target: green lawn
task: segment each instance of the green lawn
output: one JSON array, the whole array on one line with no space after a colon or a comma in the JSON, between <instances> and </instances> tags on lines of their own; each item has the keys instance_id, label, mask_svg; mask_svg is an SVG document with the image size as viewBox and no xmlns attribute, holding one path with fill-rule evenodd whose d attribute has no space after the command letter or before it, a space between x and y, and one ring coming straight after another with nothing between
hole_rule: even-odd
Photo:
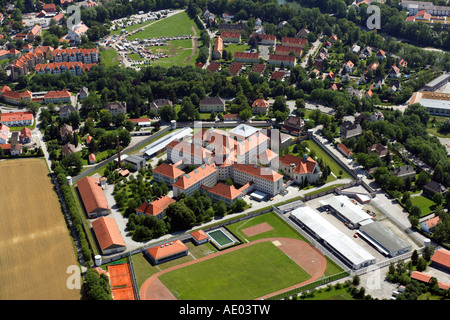
<instances>
[{"instance_id":1,"label":"green lawn","mask_svg":"<svg viewBox=\"0 0 450 320\"><path fill-rule=\"evenodd\" d=\"M415 197L411 197L412 205L416 205L420 207L422 212L421 217L425 216L431 213L435 210L437 204L430 199L424 196L413 196Z\"/></svg>"},{"instance_id":2,"label":"green lawn","mask_svg":"<svg viewBox=\"0 0 450 320\"><path fill-rule=\"evenodd\" d=\"M119 64L119 56L116 50L114 49L106 49L108 50L100 51L101 58L107 67L120 65Z\"/></svg>"},{"instance_id":3,"label":"green lawn","mask_svg":"<svg viewBox=\"0 0 450 320\"><path fill-rule=\"evenodd\" d=\"M351 176L333 159L318 145L313 141L311 140L305 140L308 149L310 150L314 150L316 156L323 159L324 163L326 163L330 168L332 172L336 177L341 178L351 178ZM338 175L340 170L342 170L342 175ZM327 182L329 182L328 179Z\"/></svg>"},{"instance_id":4,"label":"green lawn","mask_svg":"<svg viewBox=\"0 0 450 320\"><path fill-rule=\"evenodd\" d=\"M162 275L159 278L179 300L250 300L307 280L310 276L271 242L261 242L245 248L224 254L213 259L206 260Z\"/></svg>"},{"instance_id":5,"label":"green lawn","mask_svg":"<svg viewBox=\"0 0 450 320\"><path fill-rule=\"evenodd\" d=\"M189 18L186 12L184 11L162 20L156 22L142 31L136 33L127 37L127 41L133 40L137 38L142 39L151 37L152 38L156 37L169 36L175 36L190 35L188 34L194 35L194 30L195 28L195 33L200 34L199 30L194 21Z\"/></svg>"},{"instance_id":6,"label":"green lawn","mask_svg":"<svg viewBox=\"0 0 450 320\"><path fill-rule=\"evenodd\" d=\"M354 300L350 293L348 293L347 289L345 288L336 289L334 286L330 288L332 289L323 288L314 292L314 296L312 297L301 298L301 300Z\"/></svg>"},{"instance_id":7,"label":"green lawn","mask_svg":"<svg viewBox=\"0 0 450 320\"><path fill-rule=\"evenodd\" d=\"M227 227L231 232L242 240L246 239L250 241L254 241L259 239L273 237L282 237L303 240L301 241L309 242L287 224L274 212L269 213L260 215L253 218L232 224ZM264 222L268 223L273 229L257 235L251 237L247 237L241 230Z\"/></svg>"}]
</instances>

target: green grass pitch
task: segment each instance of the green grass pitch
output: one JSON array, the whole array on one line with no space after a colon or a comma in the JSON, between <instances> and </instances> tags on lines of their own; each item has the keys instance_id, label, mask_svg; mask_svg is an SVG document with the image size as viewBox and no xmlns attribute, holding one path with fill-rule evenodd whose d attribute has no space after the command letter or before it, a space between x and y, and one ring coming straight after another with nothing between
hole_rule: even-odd
<instances>
[{"instance_id":1,"label":"green grass pitch","mask_svg":"<svg viewBox=\"0 0 450 320\"><path fill-rule=\"evenodd\" d=\"M311 276L300 267L271 242L262 242L220 256L178 269L162 275L159 278L179 300L247 300L254 299L301 282L308 280Z\"/></svg>"}]
</instances>

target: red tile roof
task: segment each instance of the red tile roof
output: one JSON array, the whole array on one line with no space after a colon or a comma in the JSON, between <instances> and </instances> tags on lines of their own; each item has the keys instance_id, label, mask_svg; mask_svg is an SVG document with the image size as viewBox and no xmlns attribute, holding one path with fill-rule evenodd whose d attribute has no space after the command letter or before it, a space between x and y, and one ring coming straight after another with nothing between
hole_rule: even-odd
<instances>
[{"instance_id":1,"label":"red tile roof","mask_svg":"<svg viewBox=\"0 0 450 320\"><path fill-rule=\"evenodd\" d=\"M416 271L415 271L411 274L411 278L413 279L427 283L429 283L432 277L432 276L429 275L422 272Z\"/></svg>"},{"instance_id":2,"label":"red tile roof","mask_svg":"<svg viewBox=\"0 0 450 320\"><path fill-rule=\"evenodd\" d=\"M345 146L345 145L341 143L340 142L337 146L345 153L350 156L351 154L352 156L352 151Z\"/></svg>"},{"instance_id":3,"label":"red tile roof","mask_svg":"<svg viewBox=\"0 0 450 320\"><path fill-rule=\"evenodd\" d=\"M295 56L288 56L284 55L270 54L269 56L269 60L276 61L282 61L291 62L295 62L296 58Z\"/></svg>"},{"instance_id":4,"label":"red tile roof","mask_svg":"<svg viewBox=\"0 0 450 320\"><path fill-rule=\"evenodd\" d=\"M70 92L67 90L62 90L60 91L49 91L44 95L44 99L59 98L71 97L71 92Z\"/></svg>"},{"instance_id":5,"label":"red tile roof","mask_svg":"<svg viewBox=\"0 0 450 320\"><path fill-rule=\"evenodd\" d=\"M198 231L194 231L190 233L197 241L201 241L208 238L208 235L202 230L196 230Z\"/></svg>"},{"instance_id":6,"label":"red tile roof","mask_svg":"<svg viewBox=\"0 0 450 320\"><path fill-rule=\"evenodd\" d=\"M442 249L438 249L431 258L431 261L447 267L450 267L450 251L449 251Z\"/></svg>"},{"instance_id":7,"label":"red tile roof","mask_svg":"<svg viewBox=\"0 0 450 320\"><path fill-rule=\"evenodd\" d=\"M147 215L154 216L156 216L164 211L171 203L177 202L173 199L167 196L164 196L150 203L146 202L142 203L140 207L137 208L137 211Z\"/></svg>"},{"instance_id":8,"label":"red tile roof","mask_svg":"<svg viewBox=\"0 0 450 320\"><path fill-rule=\"evenodd\" d=\"M101 249L103 250L108 249L112 247L116 247L125 246L125 243L116 222L114 218L110 217L101 217L92 222L92 226Z\"/></svg>"},{"instance_id":9,"label":"red tile roof","mask_svg":"<svg viewBox=\"0 0 450 320\"><path fill-rule=\"evenodd\" d=\"M261 98L256 100L255 100L252 105L252 107L268 108L269 106L269 102L266 100Z\"/></svg>"},{"instance_id":10,"label":"red tile roof","mask_svg":"<svg viewBox=\"0 0 450 320\"><path fill-rule=\"evenodd\" d=\"M239 196L241 195L242 191L241 189L237 189L232 185L230 186L224 183L220 182L213 187L209 188L205 186L201 187L209 192L210 192L220 196L231 200L235 199Z\"/></svg>"},{"instance_id":11,"label":"red tile roof","mask_svg":"<svg viewBox=\"0 0 450 320\"><path fill-rule=\"evenodd\" d=\"M1 113L0 116L0 122L20 121L32 120L33 119L33 115L32 112L10 112L8 113Z\"/></svg>"},{"instance_id":12,"label":"red tile roof","mask_svg":"<svg viewBox=\"0 0 450 320\"><path fill-rule=\"evenodd\" d=\"M239 52L235 52L234 54L234 58L253 59L258 59L259 57L259 53L255 53Z\"/></svg>"},{"instance_id":13,"label":"red tile roof","mask_svg":"<svg viewBox=\"0 0 450 320\"><path fill-rule=\"evenodd\" d=\"M189 249L184 245L182 241L178 240L175 240L177 241L167 243L163 245L159 245L146 250L155 260L157 260L174 255L185 251Z\"/></svg>"},{"instance_id":14,"label":"red tile roof","mask_svg":"<svg viewBox=\"0 0 450 320\"><path fill-rule=\"evenodd\" d=\"M154 169L153 168L153 173L161 174L161 175L174 179L179 177L183 175L185 171L179 170L175 165L166 163L161 163L159 166Z\"/></svg>"},{"instance_id":15,"label":"red tile roof","mask_svg":"<svg viewBox=\"0 0 450 320\"><path fill-rule=\"evenodd\" d=\"M176 187L177 187L183 190L185 190L191 186L212 174L216 174L216 166L214 163L210 165L207 164L200 166L193 171L192 171L188 174L181 177L171 186Z\"/></svg>"},{"instance_id":16,"label":"red tile roof","mask_svg":"<svg viewBox=\"0 0 450 320\"><path fill-rule=\"evenodd\" d=\"M288 154L285 155L279 158L280 162L286 166L290 166L292 163L295 164L294 172L299 174L303 174L312 173L314 169L316 166L316 161L311 158L312 157L307 157L306 161L302 158L298 157Z\"/></svg>"},{"instance_id":17,"label":"red tile roof","mask_svg":"<svg viewBox=\"0 0 450 320\"><path fill-rule=\"evenodd\" d=\"M300 38L286 37L282 37L282 45L286 45L299 44L303 46L304 46L307 44L308 40L304 38Z\"/></svg>"},{"instance_id":18,"label":"red tile roof","mask_svg":"<svg viewBox=\"0 0 450 320\"><path fill-rule=\"evenodd\" d=\"M282 175L275 171L267 167L258 166L242 164L235 164L234 166L234 170L236 170L247 173L253 176L257 177L273 182L278 181L278 180L283 178Z\"/></svg>"},{"instance_id":19,"label":"red tile roof","mask_svg":"<svg viewBox=\"0 0 450 320\"><path fill-rule=\"evenodd\" d=\"M22 92L10 91L6 91L3 93L3 97L18 100L20 100L24 98L30 98L31 100L32 94L30 91L26 90ZM18 114L22 112L14 112L14 114Z\"/></svg>"},{"instance_id":20,"label":"red tile roof","mask_svg":"<svg viewBox=\"0 0 450 320\"><path fill-rule=\"evenodd\" d=\"M222 38L240 38L241 36L242 35L238 32L222 32L221 35Z\"/></svg>"},{"instance_id":21,"label":"red tile roof","mask_svg":"<svg viewBox=\"0 0 450 320\"><path fill-rule=\"evenodd\" d=\"M77 182L78 189L87 212L89 213L94 211L97 209L111 209L104 194L102 188L101 188L97 179L93 177L88 176L83 178Z\"/></svg>"}]
</instances>

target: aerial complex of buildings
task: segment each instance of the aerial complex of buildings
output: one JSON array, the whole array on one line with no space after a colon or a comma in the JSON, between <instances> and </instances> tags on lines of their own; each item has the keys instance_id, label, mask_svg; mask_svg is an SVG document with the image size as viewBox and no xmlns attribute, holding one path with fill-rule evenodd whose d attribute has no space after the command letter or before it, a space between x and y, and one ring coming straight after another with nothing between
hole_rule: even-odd
<instances>
[{"instance_id":1,"label":"aerial complex of buildings","mask_svg":"<svg viewBox=\"0 0 450 320\"><path fill-rule=\"evenodd\" d=\"M170 9L155 13L139 12L139 16L112 21L114 34L84 45L93 30L82 22L67 28L67 34L58 36L59 46L40 45L50 27L64 23L68 17L66 10L73 0L59 0L54 3L39 3L37 12L24 14L23 28L18 33L5 23L3 31L10 30L8 38L0 37L0 63L6 74L0 88L0 157L42 156L28 153L27 148L42 149L51 170L56 167L76 171L76 176L65 175L79 209L84 212L82 231L88 233L90 244L94 249L96 270L109 277L112 295L118 299L138 299L132 263L115 263L137 252L154 267L185 256L195 259L187 242L221 251L226 250L212 234L220 229L230 246L238 246L241 239L227 228L228 223L213 215L213 222L204 225L199 222L191 229L142 242L133 240L132 223L162 224L171 222L170 210L191 197L205 196L215 205L224 204L232 218L241 221L271 212L304 237L345 272L361 275L393 262L410 259L414 251L423 252L443 218L433 211L422 215L414 228L409 228L407 201L421 198L444 205L449 201L445 172L440 176L417 161L424 155L410 157L395 147L396 141L366 128L387 125L393 118L373 102L394 103L416 71L410 59L358 41L345 42L340 31L317 35L303 26L299 30L290 25L291 21L280 21L274 24L277 29L290 28L288 33L266 34L264 21L257 17L251 31L247 21L237 20L231 12L217 16L206 7L199 10L201 22L215 31L207 61L190 65L198 72L226 74L226 79L247 78L253 73L273 91L295 87L290 81L301 73L304 77L302 85L321 88L302 94L302 99L282 101L288 111L280 117L274 102L289 96L287 89L275 98L262 90L246 101L246 114L238 109L236 98L209 92L195 101L195 125L166 119L167 109L177 113L184 97L175 92L149 92L135 113L133 102L122 97L109 99L108 89L85 83L104 59L104 49L118 54L119 66L142 68L131 63L128 54L139 52L142 61L149 57L141 54L150 47L167 46L166 40L193 39L187 35L172 39L136 39L127 43L126 36L145 30L132 25L165 18ZM450 117L450 72L433 71L434 78L407 98L402 107L420 104L432 116ZM427 2L402 0L400 6L407 11L406 23L449 24L450 8ZM382 174L399 185L413 185L417 194L375 190L372 182L378 178L379 166L387 170ZM75 80L68 85L62 80L57 85L61 90L34 91L33 77L49 79L62 74ZM117 193L131 199L138 190L131 188L121 192L136 180L159 191L142 195L124 210L117 198ZM358 103L359 111L350 116L325 99L325 91ZM448 277L450 265L448 251L439 247L431 257L430 266ZM85 102L92 102L92 97L102 97L97 110L79 118ZM414 270L409 277L430 284L434 276ZM14 3L0 12L0 22L11 19ZM40 126L45 107L51 114L47 129ZM373 0L362 0L348 5L359 11L362 4L369 5ZM423 171L427 173L427 180L420 186L416 183ZM95 8L98 4L92 0L81 4L87 8ZM122 149L121 133L131 140ZM113 267L106 272L101 269L102 260ZM438 281L439 289L448 289L448 281ZM239 204L244 204L239 213L232 210ZM110 149L99 151L99 146L108 145ZM114 80L124 81L118 73ZM197 121L207 124L199 128ZM95 129L87 132L92 123ZM149 63L156 64L154 56Z\"/></svg>"}]
</instances>

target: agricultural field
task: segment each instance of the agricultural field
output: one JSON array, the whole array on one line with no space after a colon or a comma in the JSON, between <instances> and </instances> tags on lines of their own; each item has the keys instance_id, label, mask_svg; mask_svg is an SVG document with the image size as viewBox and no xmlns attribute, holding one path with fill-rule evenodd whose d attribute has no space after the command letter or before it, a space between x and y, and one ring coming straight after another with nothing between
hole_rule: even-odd
<instances>
[{"instance_id":1,"label":"agricultural field","mask_svg":"<svg viewBox=\"0 0 450 320\"><path fill-rule=\"evenodd\" d=\"M78 266L74 246L63 216L58 198L53 188L46 163L43 159L14 159L0 162L0 200L2 204L0 231L0 259L1 263L0 276L0 299L19 300L79 300L81 296L80 290L67 288L67 282L71 274L67 272L69 266Z\"/></svg>"}]
</instances>

